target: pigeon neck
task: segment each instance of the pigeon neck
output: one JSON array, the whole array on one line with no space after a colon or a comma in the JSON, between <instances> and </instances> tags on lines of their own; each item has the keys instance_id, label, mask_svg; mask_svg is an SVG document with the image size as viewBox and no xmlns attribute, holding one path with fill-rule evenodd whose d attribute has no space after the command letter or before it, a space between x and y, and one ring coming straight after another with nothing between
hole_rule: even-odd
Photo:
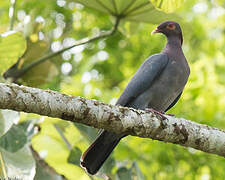
<instances>
[{"instance_id":1,"label":"pigeon neck","mask_svg":"<svg viewBox=\"0 0 225 180\"><path fill-rule=\"evenodd\" d=\"M181 47L183 42L183 40L182 36L178 37L179 36L170 36L168 37L167 38L167 43L168 45L179 46Z\"/></svg>"},{"instance_id":2,"label":"pigeon neck","mask_svg":"<svg viewBox=\"0 0 225 180\"><path fill-rule=\"evenodd\" d=\"M175 36L171 36L167 37L167 42L165 47L163 51L164 52L170 55L171 55L171 52L177 52L177 54L183 53L182 52L182 46L181 48L182 44L182 38Z\"/></svg>"}]
</instances>

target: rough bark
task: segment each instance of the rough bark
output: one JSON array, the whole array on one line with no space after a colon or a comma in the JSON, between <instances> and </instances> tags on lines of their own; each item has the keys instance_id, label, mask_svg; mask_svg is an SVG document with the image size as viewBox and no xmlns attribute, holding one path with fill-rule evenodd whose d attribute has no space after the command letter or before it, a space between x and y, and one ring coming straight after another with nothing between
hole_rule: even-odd
<instances>
[{"instance_id":1,"label":"rough bark","mask_svg":"<svg viewBox=\"0 0 225 180\"><path fill-rule=\"evenodd\" d=\"M166 115L167 119L164 119L154 113L147 113L143 111L125 107L109 105L95 100L86 99L81 97L75 97L48 90L44 90L11 84L4 84L0 83L0 109L8 109L30 113L34 113L51 117L59 118L70 121L85 124L93 127L100 128L119 133L126 133L130 135L168 142L198 149L205 152L212 153L225 157L225 131L183 119L184 118L177 118Z\"/></svg>"}]
</instances>

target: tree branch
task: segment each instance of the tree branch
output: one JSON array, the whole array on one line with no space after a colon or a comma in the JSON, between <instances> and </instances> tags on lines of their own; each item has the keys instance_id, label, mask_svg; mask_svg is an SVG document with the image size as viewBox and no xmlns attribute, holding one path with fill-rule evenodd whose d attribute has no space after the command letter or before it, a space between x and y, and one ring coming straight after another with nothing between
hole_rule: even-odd
<instances>
[{"instance_id":1,"label":"tree branch","mask_svg":"<svg viewBox=\"0 0 225 180\"><path fill-rule=\"evenodd\" d=\"M92 127L105 129L117 133L125 133L130 135L148 138L176 144L201 150L202 151L219 155L225 157L225 131L183 119L184 118L177 118L169 116L164 120L156 114L124 107L104 104L95 100L91 100L80 97L75 97L48 90L44 90L11 84L9 85L0 83L0 109L8 109L30 113L34 113L51 117L58 118L74 122L85 124Z\"/></svg>"}]
</instances>

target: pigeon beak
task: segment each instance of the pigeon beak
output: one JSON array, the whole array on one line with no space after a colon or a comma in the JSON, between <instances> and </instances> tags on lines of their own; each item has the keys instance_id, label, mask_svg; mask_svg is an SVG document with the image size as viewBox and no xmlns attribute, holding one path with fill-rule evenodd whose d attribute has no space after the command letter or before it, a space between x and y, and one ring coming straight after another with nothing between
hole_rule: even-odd
<instances>
[{"instance_id":1,"label":"pigeon beak","mask_svg":"<svg viewBox=\"0 0 225 180\"><path fill-rule=\"evenodd\" d=\"M152 35L156 33L161 33L161 31L157 28L151 32L151 36Z\"/></svg>"}]
</instances>

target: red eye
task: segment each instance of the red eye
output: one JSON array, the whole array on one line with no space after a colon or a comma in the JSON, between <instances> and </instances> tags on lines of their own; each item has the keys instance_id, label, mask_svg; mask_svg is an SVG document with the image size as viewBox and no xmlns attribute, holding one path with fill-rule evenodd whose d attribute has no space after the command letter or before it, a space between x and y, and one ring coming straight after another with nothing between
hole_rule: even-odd
<instances>
[{"instance_id":1,"label":"red eye","mask_svg":"<svg viewBox=\"0 0 225 180\"><path fill-rule=\"evenodd\" d=\"M167 29L172 30L174 30L176 28L174 24L171 23L167 25Z\"/></svg>"}]
</instances>

